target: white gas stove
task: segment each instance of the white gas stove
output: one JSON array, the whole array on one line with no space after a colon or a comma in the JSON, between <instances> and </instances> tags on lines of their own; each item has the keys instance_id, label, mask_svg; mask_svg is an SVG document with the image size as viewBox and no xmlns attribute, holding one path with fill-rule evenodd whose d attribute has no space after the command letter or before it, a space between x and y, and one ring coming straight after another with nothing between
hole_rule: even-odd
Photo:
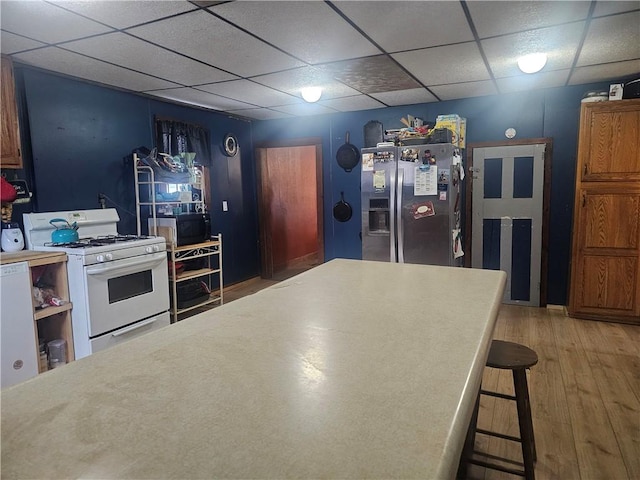
<instances>
[{"instance_id":1,"label":"white gas stove","mask_svg":"<svg viewBox=\"0 0 640 480\"><path fill-rule=\"evenodd\" d=\"M92 210L33 213L23 215L26 245L28 249L42 251L61 251L67 253L70 297L73 304L72 321L76 358L80 358L170 323L169 309L168 272L165 241L163 237L149 237L117 234L118 213L115 209ZM56 218L77 225L79 240L67 243L52 243L52 234L56 228Z\"/></svg>"}]
</instances>

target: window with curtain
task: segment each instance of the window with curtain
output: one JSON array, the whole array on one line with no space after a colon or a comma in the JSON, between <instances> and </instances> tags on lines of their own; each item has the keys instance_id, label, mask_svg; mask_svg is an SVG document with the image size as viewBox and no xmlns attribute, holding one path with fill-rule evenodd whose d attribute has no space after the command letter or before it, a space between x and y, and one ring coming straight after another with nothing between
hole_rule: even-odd
<instances>
[{"instance_id":1,"label":"window with curtain","mask_svg":"<svg viewBox=\"0 0 640 480\"><path fill-rule=\"evenodd\" d=\"M209 166L211 163L211 153L208 130L198 125L165 118L156 117L155 123L156 129L156 144L159 152L175 155L188 152L195 152L195 162L202 165Z\"/></svg>"},{"instance_id":2,"label":"window with curtain","mask_svg":"<svg viewBox=\"0 0 640 480\"><path fill-rule=\"evenodd\" d=\"M166 118L155 117L156 143L158 152L166 153L175 156L187 155L185 158L192 158L189 154L194 153L193 162L201 167L190 168L190 179L186 181L191 185L193 200L200 199L205 202L205 209L209 199L209 182L207 169L211 164L211 153L208 130L199 125ZM193 206L189 206L186 211L192 211Z\"/></svg>"}]
</instances>

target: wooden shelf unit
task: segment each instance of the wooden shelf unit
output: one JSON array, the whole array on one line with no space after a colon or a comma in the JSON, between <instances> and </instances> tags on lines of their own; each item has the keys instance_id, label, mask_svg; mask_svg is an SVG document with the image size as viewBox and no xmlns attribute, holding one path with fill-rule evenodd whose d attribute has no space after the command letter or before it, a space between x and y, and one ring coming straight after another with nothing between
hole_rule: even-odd
<instances>
[{"instance_id":1,"label":"wooden shelf unit","mask_svg":"<svg viewBox=\"0 0 640 480\"><path fill-rule=\"evenodd\" d=\"M52 285L55 295L67 302L59 306L51 306L39 309L31 292L32 304L29 308L34 322L36 352L38 351L39 337L46 342L56 339L64 339L66 343L66 358L67 364L75 359L72 326L72 310L73 306L70 301L66 263L67 255L63 252L41 252L25 250L11 253L4 252L0 256L0 261L3 265L20 262L27 262L32 282L36 276L42 275L46 284ZM44 372L39 364L39 373Z\"/></svg>"}]
</instances>

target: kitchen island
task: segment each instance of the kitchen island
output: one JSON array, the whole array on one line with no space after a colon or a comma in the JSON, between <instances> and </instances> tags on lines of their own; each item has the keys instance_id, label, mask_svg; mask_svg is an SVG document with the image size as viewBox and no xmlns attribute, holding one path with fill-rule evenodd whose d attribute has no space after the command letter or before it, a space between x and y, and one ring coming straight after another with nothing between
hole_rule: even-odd
<instances>
[{"instance_id":1,"label":"kitchen island","mask_svg":"<svg viewBox=\"0 0 640 480\"><path fill-rule=\"evenodd\" d=\"M2 478L421 478L430 479L454 477L489 348L505 284L504 272L336 259L259 292L72 363L2 391L1 430Z\"/></svg>"}]
</instances>

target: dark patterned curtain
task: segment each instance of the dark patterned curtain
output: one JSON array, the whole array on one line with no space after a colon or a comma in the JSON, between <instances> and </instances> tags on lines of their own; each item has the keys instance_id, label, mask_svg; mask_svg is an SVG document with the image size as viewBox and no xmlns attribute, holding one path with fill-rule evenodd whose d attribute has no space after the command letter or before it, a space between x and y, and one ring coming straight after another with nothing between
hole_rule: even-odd
<instances>
[{"instance_id":1,"label":"dark patterned curtain","mask_svg":"<svg viewBox=\"0 0 640 480\"><path fill-rule=\"evenodd\" d=\"M159 152L167 153L172 155L176 155L187 152L196 152L195 162L202 165L210 166L211 162L211 152L208 131L201 126L173 120L156 118L156 143Z\"/></svg>"}]
</instances>

